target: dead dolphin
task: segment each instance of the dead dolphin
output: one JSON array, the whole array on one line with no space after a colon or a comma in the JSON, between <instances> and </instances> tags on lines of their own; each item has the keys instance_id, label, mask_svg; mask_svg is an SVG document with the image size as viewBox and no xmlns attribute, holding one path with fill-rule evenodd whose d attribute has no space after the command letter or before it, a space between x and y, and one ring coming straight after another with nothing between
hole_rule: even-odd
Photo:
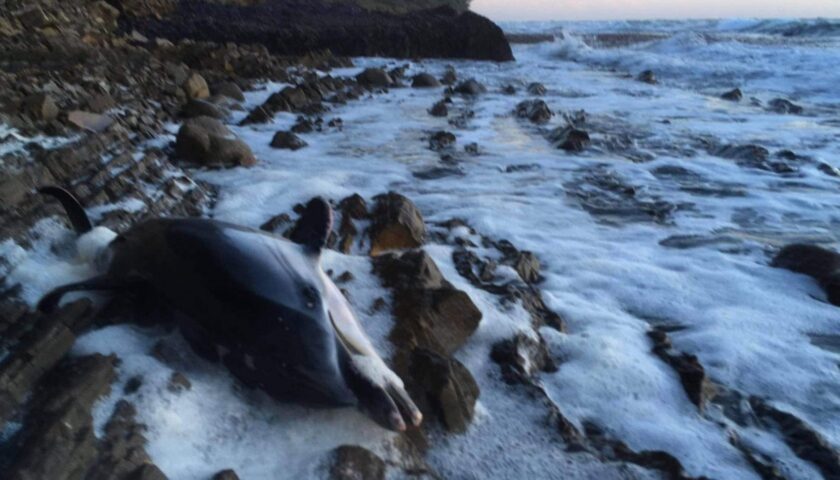
<instances>
[{"instance_id":1,"label":"dead dolphin","mask_svg":"<svg viewBox=\"0 0 840 480\"><path fill-rule=\"evenodd\" d=\"M387 367L370 342L343 295L320 266L320 257L332 224L332 209L324 199L313 199L306 207L290 241L263 231L209 219L191 218L152 219L141 223L114 238L100 252L96 264L101 266L101 276L59 287L42 298L38 307L46 312L55 308L65 292L91 290L115 292L145 289L177 310L180 330L197 354L221 361L242 383L262 389L276 399L318 406L357 406L381 425L395 431L405 430L406 424L419 425L423 416L407 393L400 378ZM93 229L80 203L68 192L56 186L40 190L60 200L81 238Z\"/></svg>"}]
</instances>

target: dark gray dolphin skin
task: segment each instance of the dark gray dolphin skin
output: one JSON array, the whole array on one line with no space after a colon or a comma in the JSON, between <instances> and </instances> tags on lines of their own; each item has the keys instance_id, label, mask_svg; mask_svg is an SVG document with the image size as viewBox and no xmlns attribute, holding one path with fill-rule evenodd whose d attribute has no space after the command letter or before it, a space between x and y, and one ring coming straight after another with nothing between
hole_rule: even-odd
<instances>
[{"instance_id":1,"label":"dark gray dolphin skin","mask_svg":"<svg viewBox=\"0 0 840 480\"><path fill-rule=\"evenodd\" d=\"M221 361L243 384L263 390L276 399L323 407L358 406L383 427L397 431L405 430L407 424L420 425L422 416L397 377L377 355L342 294L320 267L319 259L332 223L332 210L326 201L316 198L308 204L292 236L299 244L263 231L208 219L182 218L148 220L117 236L105 249L107 269L98 277L54 289L39 302L39 310L52 311L66 292L82 290L121 291L145 288L177 311L180 331L195 351L206 358ZM60 199L78 231L91 226L80 204L70 193L56 186L41 191Z\"/></svg>"}]
</instances>

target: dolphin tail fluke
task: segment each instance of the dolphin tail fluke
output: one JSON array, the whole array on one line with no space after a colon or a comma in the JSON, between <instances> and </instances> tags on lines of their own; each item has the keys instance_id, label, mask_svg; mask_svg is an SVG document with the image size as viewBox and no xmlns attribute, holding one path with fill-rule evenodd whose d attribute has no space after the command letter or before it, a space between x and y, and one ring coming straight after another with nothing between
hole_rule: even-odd
<instances>
[{"instance_id":1,"label":"dolphin tail fluke","mask_svg":"<svg viewBox=\"0 0 840 480\"><path fill-rule=\"evenodd\" d=\"M57 186L46 186L38 189L39 193L50 196L58 200L62 205L65 210L74 229L80 235L91 231L93 227L82 205L74 195L65 189Z\"/></svg>"}]
</instances>

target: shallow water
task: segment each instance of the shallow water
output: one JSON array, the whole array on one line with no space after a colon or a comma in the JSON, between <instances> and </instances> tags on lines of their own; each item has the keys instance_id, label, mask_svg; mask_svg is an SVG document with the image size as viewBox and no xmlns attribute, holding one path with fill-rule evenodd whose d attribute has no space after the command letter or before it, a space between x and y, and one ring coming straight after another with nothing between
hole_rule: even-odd
<instances>
[{"instance_id":1,"label":"shallow water","mask_svg":"<svg viewBox=\"0 0 840 480\"><path fill-rule=\"evenodd\" d=\"M746 21L506 25L509 30L564 33L556 42L515 47L516 64L425 61L411 64L410 73L425 71L439 75L452 63L461 78L477 77L490 91L474 99L455 98L450 117L468 109L475 114L459 129L425 111L442 96L442 89L397 89L334 109L325 118L342 117L345 129L302 135L311 146L295 152L272 150L268 145L275 130L292 126L295 115L279 114L272 124L233 128L254 150L261 163L252 169L196 172L194 176L221 186L213 217L254 227L318 194L337 201L356 192L368 198L392 189L414 200L429 223L462 218L482 234L537 253L543 265L543 297L568 323L568 334L543 329L560 371L540 377L551 398L575 424L595 423L636 450L664 450L679 458L691 476L758 478L728 439L731 431L773 459L788 479L821 478L813 466L798 459L774 432L741 427L717 413L714 404L702 416L686 396L674 371L653 354L647 332L653 323L681 326L669 334L677 350L697 355L712 380L747 396L756 395L804 420L840 448L840 358L835 343L840 330L840 310L828 304L813 279L768 267L769 252L790 241L817 241L834 248L840 247L840 179L826 173L820 164L840 168L840 90L839 53L832 28L814 27L819 34L784 37L797 23ZM179 365L166 365L149 356L149 347L160 339L178 342L177 335L122 326L91 333L79 342L77 353L113 351L122 357L120 383L142 371L148 380L132 398L149 430L149 453L171 479L201 479L223 468L235 468L243 478L314 478L322 455L340 443L360 443L392 459L393 437L352 411L316 411L276 404L236 386L228 374L189 355ZM483 389L477 419L467 434L433 438L429 462L447 478L510 478L515 475L626 478L645 474L566 452L538 404L501 382L488 356L491 343L531 327L522 309L505 310L491 294L475 289L455 272L449 245L427 246L447 278L470 294L485 316L480 328L458 355ZM365 256L329 254L325 265L338 273L350 269L357 280L347 285L353 304L380 350L388 351L389 315L370 312L375 298L384 295ZM50 286L84 274L80 266L52 267L46 277L39 268L57 261L44 240L11 274L28 283L27 298L33 301ZM428 149L427 135L442 128L457 134L457 149L476 141L480 156L457 155L461 175L424 180L415 175L441 166L438 154ZM563 123L562 114L585 110L593 146L578 156L553 148L544 134ZM543 100L558 114L542 128L513 117L512 109L528 96L524 86L538 80L549 89ZM790 167L783 172L713 155L715 146L757 144L769 150L769 159ZM651 32L659 39L600 49L586 45L585 34ZM166 392L165 383L174 368L187 372L194 389L179 396ZM804 115L781 115L763 107L779 96L804 106ZM355 74L361 67L403 64L380 59L358 59L357 67L332 74ZM645 69L654 69L660 83L652 86L632 79ZM735 104L718 97L735 86L744 90L745 99ZM101 426L120 393L102 402L96 415ZM46 223L41 234L57 243L67 235ZM282 85L247 95L255 105ZM780 150L794 151L794 161L775 157ZM513 97L500 92L510 83L519 90Z\"/></svg>"}]
</instances>

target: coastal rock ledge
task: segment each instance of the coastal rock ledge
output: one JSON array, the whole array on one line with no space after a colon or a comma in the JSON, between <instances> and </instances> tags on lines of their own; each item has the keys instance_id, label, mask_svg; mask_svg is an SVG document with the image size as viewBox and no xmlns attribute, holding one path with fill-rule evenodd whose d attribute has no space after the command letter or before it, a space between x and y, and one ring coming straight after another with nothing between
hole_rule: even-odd
<instances>
[{"instance_id":1,"label":"coastal rock ledge","mask_svg":"<svg viewBox=\"0 0 840 480\"><path fill-rule=\"evenodd\" d=\"M514 61L510 46L501 28L485 17L469 11L458 11L447 6L398 14L365 9L352 2L332 2L325 0L291 0L235 1L221 2L209 0L160 0L170 8L157 9L156 15L149 15L146 10L131 8L136 2L122 1L121 27L126 31L137 30L149 38L160 37L173 41L188 39L221 43L262 44L274 54L297 55L313 51L328 49L338 56L380 56L402 58L459 58L496 61Z\"/></svg>"}]
</instances>

